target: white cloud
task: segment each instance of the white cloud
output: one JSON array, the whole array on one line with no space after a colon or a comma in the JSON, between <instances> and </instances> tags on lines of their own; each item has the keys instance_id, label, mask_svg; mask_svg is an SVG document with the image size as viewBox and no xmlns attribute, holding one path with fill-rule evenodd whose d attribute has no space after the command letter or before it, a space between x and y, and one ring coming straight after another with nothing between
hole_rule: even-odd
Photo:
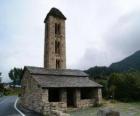
<instances>
[{"instance_id":1,"label":"white cloud","mask_svg":"<svg viewBox=\"0 0 140 116\"><path fill-rule=\"evenodd\" d=\"M108 65L113 62L120 60L133 52L139 48L139 36L140 36L138 31L140 26L139 23L139 12L140 2L137 0L104 0L86 0L88 1L74 0L67 1L65 0L40 0L42 1L34 0L26 0L22 1L14 0L7 3L7 1L0 1L0 33L1 37L0 42L0 51L1 55L0 60L0 69L4 74L6 82L7 78L7 74L10 69L14 67L23 67L24 65L28 65L43 66L44 32L44 25L43 21L46 15L49 11L51 7L56 7L62 11L67 18L66 23L66 32L67 54L67 62L68 68L78 68L83 69L91 67L89 66L102 65Z\"/></svg>"}]
</instances>

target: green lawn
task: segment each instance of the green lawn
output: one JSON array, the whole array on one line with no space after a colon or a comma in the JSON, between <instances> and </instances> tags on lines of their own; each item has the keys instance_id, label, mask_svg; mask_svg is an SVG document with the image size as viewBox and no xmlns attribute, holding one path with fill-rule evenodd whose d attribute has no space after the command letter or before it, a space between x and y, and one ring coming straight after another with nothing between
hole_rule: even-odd
<instances>
[{"instance_id":1,"label":"green lawn","mask_svg":"<svg viewBox=\"0 0 140 116\"><path fill-rule=\"evenodd\" d=\"M105 104L101 107L107 107L115 109L119 111L120 111L121 116L140 116L140 102L136 103L123 103L119 102L115 103L111 103L106 101L107 102L102 103ZM89 108L81 110L70 112L71 116L97 116L97 112L99 108L95 107L91 107L93 108Z\"/></svg>"}]
</instances>

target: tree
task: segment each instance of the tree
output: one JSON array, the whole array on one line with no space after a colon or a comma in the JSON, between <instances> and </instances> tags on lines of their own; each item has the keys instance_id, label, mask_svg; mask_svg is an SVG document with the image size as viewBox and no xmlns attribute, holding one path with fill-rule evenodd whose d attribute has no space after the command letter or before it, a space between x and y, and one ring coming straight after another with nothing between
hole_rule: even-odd
<instances>
[{"instance_id":1,"label":"tree","mask_svg":"<svg viewBox=\"0 0 140 116\"><path fill-rule=\"evenodd\" d=\"M140 97L139 99L140 93L140 80L139 75L140 77L140 73L139 71L135 71L133 72L117 73L112 74L109 78L108 83L109 93L110 95L114 95L114 98L118 100L125 101L140 101Z\"/></svg>"},{"instance_id":2,"label":"tree","mask_svg":"<svg viewBox=\"0 0 140 116\"><path fill-rule=\"evenodd\" d=\"M89 68L89 69L85 71L88 75L89 73L89 77L92 78L96 79L100 79L108 75L112 72L108 67L102 66L94 66L96 67Z\"/></svg>"},{"instance_id":3,"label":"tree","mask_svg":"<svg viewBox=\"0 0 140 116\"><path fill-rule=\"evenodd\" d=\"M13 81L13 85L15 86L16 84L20 85L21 83L21 81L23 73L23 69L19 68L13 68L15 69L11 69L9 73L9 76L12 81Z\"/></svg>"}]
</instances>

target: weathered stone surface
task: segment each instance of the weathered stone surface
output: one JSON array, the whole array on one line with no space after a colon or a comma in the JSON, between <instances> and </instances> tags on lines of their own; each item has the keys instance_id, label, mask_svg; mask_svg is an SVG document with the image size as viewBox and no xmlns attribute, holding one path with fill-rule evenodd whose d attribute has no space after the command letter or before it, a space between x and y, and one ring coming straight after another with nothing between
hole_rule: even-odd
<instances>
[{"instance_id":1,"label":"weathered stone surface","mask_svg":"<svg viewBox=\"0 0 140 116\"><path fill-rule=\"evenodd\" d=\"M120 113L118 111L111 109L107 108L103 108L105 109L99 109L98 113L97 111L97 116L120 116Z\"/></svg>"},{"instance_id":2,"label":"weathered stone surface","mask_svg":"<svg viewBox=\"0 0 140 116\"><path fill-rule=\"evenodd\" d=\"M44 58L44 67L50 69L55 69L57 68L56 65L56 60L59 60L60 62L60 67L58 68L63 69L66 69L66 52L65 47L66 49L65 38L65 20L63 19L61 19L57 17L49 16L46 22L45 23L45 43ZM55 53L55 43L58 42L59 42L61 47L60 48L60 53L58 54ZM55 34L55 25L58 24L60 25L60 34Z\"/></svg>"},{"instance_id":3,"label":"weathered stone surface","mask_svg":"<svg viewBox=\"0 0 140 116\"><path fill-rule=\"evenodd\" d=\"M52 110L51 112L51 116L70 116L70 114L64 113L61 111L56 110Z\"/></svg>"}]
</instances>

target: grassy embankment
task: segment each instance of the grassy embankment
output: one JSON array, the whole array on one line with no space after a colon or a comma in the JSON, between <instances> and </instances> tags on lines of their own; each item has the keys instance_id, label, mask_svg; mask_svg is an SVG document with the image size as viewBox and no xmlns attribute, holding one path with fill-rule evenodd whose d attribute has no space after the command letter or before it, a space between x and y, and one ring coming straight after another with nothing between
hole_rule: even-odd
<instances>
[{"instance_id":1,"label":"grassy embankment","mask_svg":"<svg viewBox=\"0 0 140 116\"><path fill-rule=\"evenodd\" d=\"M10 88L4 91L4 95L8 96L15 95L19 95L21 90L21 88Z\"/></svg>"}]
</instances>

